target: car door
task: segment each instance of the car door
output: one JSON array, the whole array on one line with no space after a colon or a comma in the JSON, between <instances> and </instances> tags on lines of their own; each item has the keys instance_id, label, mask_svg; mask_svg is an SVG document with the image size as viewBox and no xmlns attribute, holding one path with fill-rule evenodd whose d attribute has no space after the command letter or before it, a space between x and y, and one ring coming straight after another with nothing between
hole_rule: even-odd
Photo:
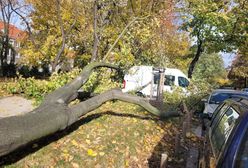
<instances>
[{"instance_id":1,"label":"car door","mask_svg":"<svg viewBox=\"0 0 248 168\"><path fill-rule=\"evenodd\" d=\"M232 132L236 126L236 122L237 122L240 115L238 111L234 108L233 107L228 105L229 104L224 104L217 113L214 117L214 118L210 126L210 132L209 136L213 153L216 160L217 165L221 165L225 162L228 162L228 159L234 157L234 154L230 152L228 153L230 146L230 142L232 138L232 136L230 136ZM227 167L232 166L227 164L225 164L222 166ZM233 155L231 156L225 157L228 155Z\"/></svg>"}]
</instances>

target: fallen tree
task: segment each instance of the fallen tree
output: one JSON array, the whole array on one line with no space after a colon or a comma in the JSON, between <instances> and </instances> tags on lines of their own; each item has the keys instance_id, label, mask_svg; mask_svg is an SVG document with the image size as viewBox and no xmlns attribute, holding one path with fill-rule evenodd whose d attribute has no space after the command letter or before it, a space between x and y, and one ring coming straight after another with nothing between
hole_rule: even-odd
<instances>
[{"instance_id":1,"label":"fallen tree","mask_svg":"<svg viewBox=\"0 0 248 168\"><path fill-rule=\"evenodd\" d=\"M100 106L107 101L112 100L119 100L139 105L144 108L149 112L159 117L169 117L174 116L179 114L175 112L163 112L159 111L156 107L152 106L146 99L132 95L124 93L117 89L113 89L72 106L68 106L69 103L77 98L77 92L80 87L86 83L93 69L100 67L106 67L116 69L119 67L111 64L103 63L91 63L85 67L80 75L75 79L71 82L60 88L52 92L46 96L42 104L37 108L31 112L18 116L14 116L0 119L0 157L5 155L24 145L40 138L54 133L60 130L62 130L76 122L82 116L95 109Z\"/></svg>"}]
</instances>

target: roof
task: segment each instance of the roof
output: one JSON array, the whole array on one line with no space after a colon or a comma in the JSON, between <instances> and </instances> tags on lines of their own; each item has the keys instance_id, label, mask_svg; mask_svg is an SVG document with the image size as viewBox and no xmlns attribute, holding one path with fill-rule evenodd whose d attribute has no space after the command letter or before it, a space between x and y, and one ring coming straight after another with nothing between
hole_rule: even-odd
<instances>
[{"instance_id":1,"label":"roof","mask_svg":"<svg viewBox=\"0 0 248 168\"><path fill-rule=\"evenodd\" d=\"M26 32L22 30L11 24L9 24L9 36L10 38L15 40L24 38L24 37L26 33ZM2 21L0 21L0 29L2 33L4 31L2 31L4 28L4 22Z\"/></svg>"}]
</instances>

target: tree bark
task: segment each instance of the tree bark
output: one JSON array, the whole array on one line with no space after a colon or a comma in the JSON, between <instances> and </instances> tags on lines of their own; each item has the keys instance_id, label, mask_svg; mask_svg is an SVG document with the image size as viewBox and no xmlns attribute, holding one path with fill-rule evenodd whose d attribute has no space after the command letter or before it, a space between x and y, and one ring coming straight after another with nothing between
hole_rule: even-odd
<instances>
[{"instance_id":1,"label":"tree bark","mask_svg":"<svg viewBox=\"0 0 248 168\"><path fill-rule=\"evenodd\" d=\"M1 62L1 72L0 76L5 76L7 74L6 71L6 67L8 64L7 57L8 59L9 47L9 31L10 21L12 14L12 13L11 9L10 4L6 3L7 2L0 1L0 3L2 19L4 27L2 38L2 47L0 52Z\"/></svg>"},{"instance_id":2,"label":"tree bark","mask_svg":"<svg viewBox=\"0 0 248 168\"><path fill-rule=\"evenodd\" d=\"M33 141L56 132L64 129L69 126L75 122L82 116L98 107L107 101L112 100L119 100L132 103L139 105L144 108L149 112L159 117L168 117L178 115L178 112L162 112L153 106L143 98L123 93L120 90L114 89L89 99L78 104L77 105L69 106L68 105L72 99L76 98L77 94L77 90L87 81L90 75L94 68L101 67L106 67L111 68L118 69L118 67L114 65L105 63L91 63L85 67L80 75L75 79L71 82L64 86L58 89L46 96L42 104L37 108L31 112L23 115L18 116L14 116L0 119L0 156L3 156Z\"/></svg>"},{"instance_id":3,"label":"tree bark","mask_svg":"<svg viewBox=\"0 0 248 168\"><path fill-rule=\"evenodd\" d=\"M201 40L199 40L197 47L197 51L193 59L190 64L188 71L188 78L192 78L192 76L195 66L198 61L200 57L202 52L203 52L203 47L202 49L203 41Z\"/></svg>"},{"instance_id":4,"label":"tree bark","mask_svg":"<svg viewBox=\"0 0 248 168\"><path fill-rule=\"evenodd\" d=\"M59 23L62 36L62 44L57 54L56 55L54 60L52 64L52 72L55 72L55 70L58 64L58 62L63 52L64 52L66 40L65 32L63 22L61 15L60 4L60 0L56 0L56 5L57 13L58 21Z\"/></svg>"},{"instance_id":5,"label":"tree bark","mask_svg":"<svg viewBox=\"0 0 248 168\"><path fill-rule=\"evenodd\" d=\"M98 0L95 0L94 3L93 11L94 19L94 42L93 49L92 53L91 62L93 62L97 60L98 52L99 41L98 36L98 22L97 24L98 18L98 11L97 7L98 3Z\"/></svg>"},{"instance_id":6,"label":"tree bark","mask_svg":"<svg viewBox=\"0 0 248 168\"><path fill-rule=\"evenodd\" d=\"M74 26L76 22L76 20L74 20L74 21L67 32L65 32L64 25L64 23L62 19L61 12L60 0L56 0L56 4L57 14L59 24L62 36L62 43L57 54L56 55L54 60L52 64L52 72L55 72L56 68L63 53L65 49L66 45L66 41L68 37L69 34Z\"/></svg>"}]
</instances>

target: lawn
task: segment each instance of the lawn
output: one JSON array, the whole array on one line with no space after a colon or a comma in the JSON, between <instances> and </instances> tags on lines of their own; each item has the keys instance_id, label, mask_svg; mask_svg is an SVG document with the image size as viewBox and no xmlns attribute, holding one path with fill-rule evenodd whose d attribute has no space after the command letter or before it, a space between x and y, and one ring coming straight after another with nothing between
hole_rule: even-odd
<instances>
[{"instance_id":1,"label":"lawn","mask_svg":"<svg viewBox=\"0 0 248 168\"><path fill-rule=\"evenodd\" d=\"M162 153L167 152L169 155L169 167L182 167L185 163L185 159L183 158L174 157L175 135L179 130L178 127L179 119L175 118L162 121L153 116L150 115L141 108L137 106L126 103L116 101L106 103L101 107L85 116L79 121L69 128L63 131L42 139L37 142L33 143L9 156L2 158L1 164L8 168L17 167L75 167L73 168L86 167L92 168L99 167L119 167L117 168L126 167L158 167L160 164L160 157Z\"/></svg>"}]
</instances>

